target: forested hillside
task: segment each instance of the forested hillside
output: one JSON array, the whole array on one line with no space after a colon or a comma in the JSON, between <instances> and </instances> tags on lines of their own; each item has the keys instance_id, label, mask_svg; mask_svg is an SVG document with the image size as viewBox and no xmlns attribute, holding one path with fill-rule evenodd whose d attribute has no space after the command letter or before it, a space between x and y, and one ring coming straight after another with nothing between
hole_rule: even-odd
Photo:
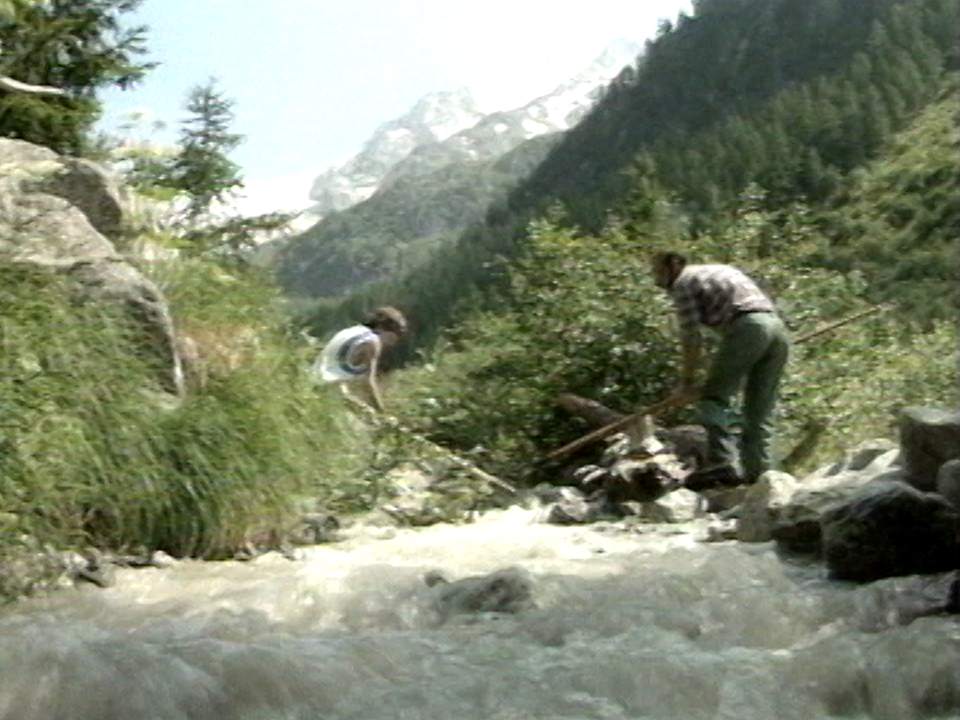
<instances>
[{"instance_id":1,"label":"forested hillside","mask_svg":"<svg viewBox=\"0 0 960 720\"><path fill-rule=\"evenodd\" d=\"M397 280L420 265L445 244L452 244L465 229L483 220L485 211L495 200L500 199L542 161L559 136L552 133L530 139L501 157L486 161L459 161L428 173L402 175L362 203L326 217L278 251L276 260L278 279L289 292L299 295L336 297L347 290L373 280Z\"/></svg>"},{"instance_id":2,"label":"forested hillside","mask_svg":"<svg viewBox=\"0 0 960 720\"><path fill-rule=\"evenodd\" d=\"M585 120L565 135L540 166L450 249L442 251L400 281L375 284L341 304L315 309L308 322L321 333L372 303L388 301L407 307L417 320L420 343L427 344L457 316L464 299L487 301L503 283L503 270L522 247L530 222L556 205L562 209L566 222L596 233L615 214L639 224L655 198L669 199L681 236L694 238L725 218L732 203L750 185L762 187L767 210L804 201L813 217L828 209L835 223L840 205L862 194L846 176L869 161L879 162L889 143L947 90L950 71L957 68L958 7L950 0L703 0L694 4L694 15L663 26L659 36L647 46L642 66L621 76ZM861 268L871 278L885 263L852 262L858 251L836 231L837 254L825 251L821 260ZM913 304L926 293L924 281L931 270L942 279L945 273L933 263L917 263L899 279L914 282ZM899 192L923 194L932 186L907 182ZM887 217L888 229L902 235L906 226ZM935 201L918 198L904 201L926 206Z\"/></svg>"},{"instance_id":3,"label":"forested hillside","mask_svg":"<svg viewBox=\"0 0 960 720\"><path fill-rule=\"evenodd\" d=\"M872 280L872 296L879 301L896 301L910 319L955 318L958 312L958 239L960 235L960 205L957 194L960 151L960 128L957 111L957 91L960 86L955 78L946 84L942 98L928 106L906 130L893 138L878 158L851 174L820 215L820 223L833 242L825 264L843 271L859 270Z\"/></svg>"}]
</instances>

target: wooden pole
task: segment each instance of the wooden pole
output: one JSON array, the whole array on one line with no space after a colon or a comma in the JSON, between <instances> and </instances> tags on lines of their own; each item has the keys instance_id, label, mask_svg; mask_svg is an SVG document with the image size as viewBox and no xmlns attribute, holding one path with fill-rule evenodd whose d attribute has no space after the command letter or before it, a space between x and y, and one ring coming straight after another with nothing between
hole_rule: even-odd
<instances>
[{"instance_id":1,"label":"wooden pole","mask_svg":"<svg viewBox=\"0 0 960 720\"><path fill-rule=\"evenodd\" d=\"M519 492L515 487L483 470L473 463L459 455L435 443L424 436L405 426L397 419L389 415L377 413L374 409L357 399L345 394L350 401L369 415L375 424L387 425L399 432L421 443L430 447L436 452L447 458L479 480L486 483L500 488L512 494Z\"/></svg>"}]
</instances>

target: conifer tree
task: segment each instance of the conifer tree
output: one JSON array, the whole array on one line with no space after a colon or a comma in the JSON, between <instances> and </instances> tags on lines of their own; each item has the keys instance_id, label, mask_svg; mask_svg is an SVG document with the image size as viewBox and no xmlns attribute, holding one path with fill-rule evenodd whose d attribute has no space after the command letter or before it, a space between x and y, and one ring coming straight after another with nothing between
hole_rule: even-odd
<instances>
[{"instance_id":1,"label":"conifer tree","mask_svg":"<svg viewBox=\"0 0 960 720\"><path fill-rule=\"evenodd\" d=\"M102 108L96 98L97 91L110 86L129 87L156 64L136 61L145 51L145 26L123 27L120 18L138 7L142 0L3 0L0 4L0 74L28 86L57 89L63 93L45 93L0 91L0 137L16 138L47 146L59 152L78 155L86 149L92 127Z\"/></svg>"},{"instance_id":2,"label":"conifer tree","mask_svg":"<svg viewBox=\"0 0 960 720\"><path fill-rule=\"evenodd\" d=\"M229 131L234 119L234 101L226 98L217 87L217 81L211 78L206 84L194 87L189 93L186 109L191 115L183 123L180 132L180 152L173 161L166 177L161 179L160 184L189 194L188 216L194 219L208 211L214 202L224 200L232 190L242 184L239 166L226 156L243 141L243 136Z\"/></svg>"}]
</instances>

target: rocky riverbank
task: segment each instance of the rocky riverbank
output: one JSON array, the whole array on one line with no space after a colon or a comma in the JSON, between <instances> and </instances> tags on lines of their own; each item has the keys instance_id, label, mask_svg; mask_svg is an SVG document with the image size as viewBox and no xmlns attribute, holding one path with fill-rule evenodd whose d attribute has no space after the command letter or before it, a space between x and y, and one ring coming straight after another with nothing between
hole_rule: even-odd
<instances>
[{"instance_id":1,"label":"rocky riverbank","mask_svg":"<svg viewBox=\"0 0 960 720\"><path fill-rule=\"evenodd\" d=\"M960 414L920 408L901 412L899 442L881 439L864 442L841 458L799 479L782 472L769 472L757 485L693 493L681 486L691 446L677 447L649 437L645 456L623 438L614 438L597 465L586 465L569 474L579 485L538 486L513 499L512 505L535 523L584 526L604 535L683 537L694 545L712 543L768 544L785 563L822 567L828 578L864 582L911 576L924 588L922 608L914 598L906 603L906 616L960 612L960 418ZM384 479L391 484L377 510L362 516L340 519L324 513L308 513L284 538L251 545L234 559L247 562L273 556L294 562L304 559L310 547L320 544L349 547L359 538L388 540L411 526L434 524L430 513L461 493L424 472L399 472ZM63 554L47 551L33 554L34 563L48 563L46 574L60 576L54 587L68 587L79 583L113 587L120 568L168 568L179 562L159 552L113 557L96 552ZM515 577L504 586L499 576L471 579L468 605L521 607L529 594L529 583ZM427 583L457 597L459 586L427 576ZM26 559L22 572L37 571ZM466 512L464 522L476 521L477 515Z\"/></svg>"}]
</instances>

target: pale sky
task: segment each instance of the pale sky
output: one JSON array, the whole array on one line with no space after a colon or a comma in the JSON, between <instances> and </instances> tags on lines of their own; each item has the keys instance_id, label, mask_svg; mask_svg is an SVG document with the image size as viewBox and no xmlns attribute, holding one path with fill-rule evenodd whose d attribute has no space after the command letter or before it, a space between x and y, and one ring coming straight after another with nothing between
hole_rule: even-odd
<instances>
[{"instance_id":1,"label":"pale sky","mask_svg":"<svg viewBox=\"0 0 960 720\"><path fill-rule=\"evenodd\" d=\"M231 157L242 166L247 181L263 181L291 175L311 176L357 152L379 125L408 111L423 94L467 86L485 110L515 108L549 91L589 65L611 41L622 38L639 42L654 35L659 18L674 20L680 10L689 11L689 0L593 0L584 3L538 0L246 0L145 0L139 11L125 20L148 25L149 59L162 63L134 90L102 93L107 108L101 129L115 128L124 113L144 108L173 125L184 116L183 104L189 89L214 75L225 95L236 101L234 130L247 136L244 143Z\"/></svg>"}]
</instances>

